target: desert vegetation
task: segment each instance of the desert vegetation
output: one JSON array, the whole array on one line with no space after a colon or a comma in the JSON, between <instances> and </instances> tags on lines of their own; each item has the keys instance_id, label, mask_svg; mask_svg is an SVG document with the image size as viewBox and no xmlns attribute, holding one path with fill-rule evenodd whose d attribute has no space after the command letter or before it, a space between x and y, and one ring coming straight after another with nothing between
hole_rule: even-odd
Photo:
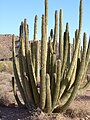
<instances>
[{"instance_id":1,"label":"desert vegetation","mask_svg":"<svg viewBox=\"0 0 90 120\"><path fill-rule=\"evenodd\" d=\"M12 74L13 70L12 61L0 61L0 72L7 72Z\"/></svg>"},{"instance_id":2,"label":"desert vegetation","mask_svg":"<svg viewBox=\"0 0 90 120\"><path fill-rule=\"evenodd\" d=\"M38 31L38 15L35 15L34 26L34 32L33 41L29 41L29 26L26 18L21 22L19 32L19 37L17 36L8 34L8 35L0 35L0 114L0 118L4 118L1 116L5 116L5 113L13 113L14 115L7 115L7 119L13 119L13 116L16 119L20 118L30 119L34 120L35 119L53 119L60 120L64 119L70 120L68 116L72 118L80 118L82 117L89 120L90 116L90 110L89 106L90 100L89 96L90 90L90 37L88 40L86 32L84 32L82 37L82 23L83 15L82 17L83 7L83 2L84 1L80 0L79 11L79 26L75 31L75 35L73 38L73 43L71 43L70 38L69 28L69 24L67 21L65 31L63 31L63 11L61 8L59 12L56 9L55 14L55 20L54 29L51 29L48 37L48 0L45 0L45 12L42 16L41 23L42 21L41 28L41 40L39 40L37 35ZM87 107L84 112L85 105L83 100L88 101ZM3 110L2 105L9 106ZM16 108L19 112L18 116L15 112ZM7 45L5 37L7 36ZM83 46L80 45L83 40ZM9 108L13 106L13 109ZM79 109L78 112L77 113L77 109ZM29 118L24 118L27 116ZM84 109L80 109L79 107ZM11 112L6 112L9 111Z\"/></svg>"},{"instance_id":3,"label":"desert vegetation","mask_svg":"<svg viewBox=\"0 0 90 120\"><path fill-rule=\"evenodd\" d=\"M29 32L27 21L28 20L24 19L24 22L21 22L20 29L20 35L19 37L20 41L19 58L19 62L20 76L17 68L17 64L15 49L15 39L13 34L12 38L13 58L13 63L14 73L16 81L17 86L20 92L25 105L29 110L32 105L37 106L43 111L48 113L55 112L60 112L60 113L67 109L68 107L75 98L77 96L78 92L86 89L89 85L90 81L88 76L88 80L87 81L83 86L82 83L84 81L89 61L90 53L90 41L89 39L88 46L89 47L86 46L87 42L87 36L85 32L83 34L83 47L81 48L80 42L81 38L82 24L82 0L80 0L79 13L79 28L75 30L75 37L73 41L73 49L72 56L71 58L70 49L69 28L69 24L67 21L66 25L66 29L64 33L62 31L62 11L61 9L59 15L59 33L58 31L58 11L55 11L55 20L54 33L53 35L53 31L51 28L49 39L48 38L48 32L47 34L48 26L48 0L45 0L45 14L42 15L41 38L41 56L39 53L39 42L37 39L37 15L35 16L34 31L34 39L31 46L29 44L28 34ZM14 77L13 79L13 86L14 94L17 102L21 107L22 103L20 101L16 91L15 90ZM59 46L58 50L59 55L57 57L57 40L58 32L59 34ZM38 89L38 84L40 84L40 86Z\"/></svg>"}]
</instances>

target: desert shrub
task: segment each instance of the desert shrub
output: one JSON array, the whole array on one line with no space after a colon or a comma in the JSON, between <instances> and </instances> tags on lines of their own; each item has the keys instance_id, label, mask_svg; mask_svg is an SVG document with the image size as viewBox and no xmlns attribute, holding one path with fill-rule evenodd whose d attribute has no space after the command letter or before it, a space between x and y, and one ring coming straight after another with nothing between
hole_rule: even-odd
<instances>
[{"instance_id":1,"label":"desert shrub","mask_svg":"<svg viewBox=\"0 0 90 120\"><path fill-rule=\"evenodd\" d=\"M0 61L0 72L7 72L12 73L13 72L12 61Z\"/></svg>"}]
</instances>

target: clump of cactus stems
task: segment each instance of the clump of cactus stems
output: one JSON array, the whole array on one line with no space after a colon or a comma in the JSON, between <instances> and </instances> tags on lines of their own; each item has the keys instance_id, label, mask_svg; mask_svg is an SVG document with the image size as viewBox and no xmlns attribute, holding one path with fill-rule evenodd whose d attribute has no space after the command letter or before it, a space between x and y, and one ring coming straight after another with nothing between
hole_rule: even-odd
<instances>
[{"instance_id":1,"label":"clump of cactus stems","mask_svg":"<svg viewBox=\"0 0 90 120\"><path fill-rule=\"evenodd\" d=\"M88 44L88 48L86 45L87 40L86 33L83 34L83 47L81 50L80 43L81 38L82 22L82 0L80 0L79 13L79 27L80 28L75 31L75 37L73 40L72 51L72 55L71 57L71 52L69 30L69 25L70 24L66 23L66 29L63 35L62 22L62 10L60 10L59 17L59 22L58 20L58 11L55 11L55 18L54 35L53 33L53 29L51 29L50 35L48 40L47 34L48 36L48 0L45 0L45 15L42 15L41 37L41 47L40 45L40 41L37 40L37 22L38 18L37 15L35 16L34 31L34 37L33 41L30 45L29 42L29 34L28 25L26 19L24 19L24 22L21 22L20 29L20 36L19 38L20 42L20 46L18 58L19 64L19 71L17 68L17 62L15 52L15 38L13 34L12 38L13 58L13 65L15 78L18 89L19 90L22 97L24 103L27 108L30 109L32 105L33 105L42 109L41 110L48 113L57 112L62 112L68 108L68 107L75 98L79 91L81 91L89 86L90 82L90 80L86 80L88 82L83 85L82 86L82 81L84 81L86 72L88 66L90 55L90 38ZM15 86L14 77L13 79L13 88L15 97L17 102L19 106L23 106L18 96ZM59 48L57 45L58 35L59 32L59 44ZM58 21L59 23L59 31L58 33ZM38 87L38 82L40 85L39 89ZM40 50L41 48L41 52L40 54Z\"/></svg>"}]
</instances>

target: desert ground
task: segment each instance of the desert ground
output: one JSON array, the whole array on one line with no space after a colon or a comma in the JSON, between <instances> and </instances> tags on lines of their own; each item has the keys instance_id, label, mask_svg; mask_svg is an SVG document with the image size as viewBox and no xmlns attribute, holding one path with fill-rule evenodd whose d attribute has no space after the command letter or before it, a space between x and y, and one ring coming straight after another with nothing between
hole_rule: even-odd
<instances>
[{"instance_id":1,"label":"desert ground","mask_svg":"<svg viewBox=\"0 0 90 120\"><path fill-rule=\"evenodd\" d=\"M13 75L11 73L5 72L0 72L0 120L90 120L90 89L89 89L82 94L77 96L75 100L72 103L68 109L62 114L56 113L50 114L46 114L42 112L38 107L37 109L35 108L33 106L29 112L26 108L19 108L16 104L13 94L11 80Z\"/></svg>"}]
</instances>

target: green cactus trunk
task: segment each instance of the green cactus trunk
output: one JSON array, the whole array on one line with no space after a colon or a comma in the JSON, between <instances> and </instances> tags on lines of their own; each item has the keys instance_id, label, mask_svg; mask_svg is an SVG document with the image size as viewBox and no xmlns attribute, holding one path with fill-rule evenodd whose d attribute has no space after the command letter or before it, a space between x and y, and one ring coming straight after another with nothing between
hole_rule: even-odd
<instances>
[{"instance_id":1,"label":"green cactus trunk","mask_svg":"<svg viewBox=\"0 0 90 120\"><path fill-rule=\"evenodd\" d=\"M45 38L46 38L45 33L45 17L46 16L42 15L42 32L41 45L41 75L40 88L41 88L40 91L41 89L40 94L40 101L41 109L44 109L46 100L46 61L47 55L46 57L47 53L46 55L47 51L47 42Z\"/></svg>"}]
</instances>

